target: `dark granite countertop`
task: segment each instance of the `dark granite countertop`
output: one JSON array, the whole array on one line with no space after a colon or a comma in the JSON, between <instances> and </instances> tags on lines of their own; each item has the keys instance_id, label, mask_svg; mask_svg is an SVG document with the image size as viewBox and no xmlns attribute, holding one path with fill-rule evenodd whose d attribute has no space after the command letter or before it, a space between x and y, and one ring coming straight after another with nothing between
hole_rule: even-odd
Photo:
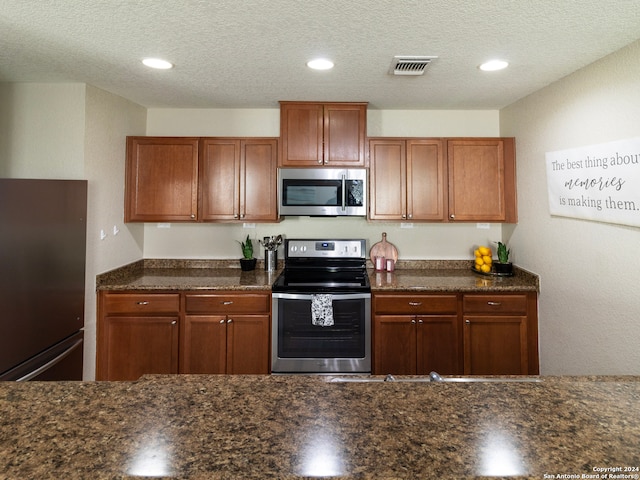
<instances>
[{"instance_id":1,"label":"dark granite countertop","mask_svg":"<svg viewBox=\"0 0 640 480\"><path fill-rule=\"evenodd\" d=\"M142 477L198 479L266 479L325 478L393 480L400 479L458 479L487 477L540 479L547 478L607 478L637 478L640 461L640 379L636 377L540 377L540 383L412 383L406 382L330 383L327 376L148 376L137 382L66 382L0 383L0 479L112 479ZM636 477L613 477L623 472Z\"/></svg>"},{"instance_id":2,"label":"dark granite countertop","mask_svg":"<svg viewBox=\"0 0 640 480\"><path fill-rule=\"evenodd\" d=\"M269 290L281 271L283 264L279 263L279 270L266 273L260 260L255 271L245 272L241 271L237 260L186 260L144 259L99 275L95 278L97 290ZM376 272L370 268L370 279L373 292L410 290L428 292L539 291L539 279L537 275L516 267L514 276L510 277L487 276L471 271L471 261L401 261L394 272Z\"/></svg>"},{"instance_id":3,"label":"dark granite countertop","mask_svg":"<svg viewBox=\"0 0 640 480\"><path fill-rule=\"evenodd\" d=\"M255 270L249 271L241 271L238 260L188 260L144 259L99 275L96 279L96 290L261 290L270 291L273 283L281 272L282 264L278 270L268 272L264 270L264 264L260 260Z\"/></svg>"},{"instance_id":4,"label":"dark granite countertop","mask_svg":"<svg viewBox=\"0 0 640 480\"><path fill-rule=\"evenodd\" d=\"M499 276L477 273L471 269L473 262L467 261L399 261L396 269L392 272L381 271L383 272L371 271L370 276L371 287L373 292L394 291L399 291L450 292L472 292L495 291L511 292L518 291L539 291L539 276L520 268L514 267L514 276Z\"/></svg>"}]
</instances>

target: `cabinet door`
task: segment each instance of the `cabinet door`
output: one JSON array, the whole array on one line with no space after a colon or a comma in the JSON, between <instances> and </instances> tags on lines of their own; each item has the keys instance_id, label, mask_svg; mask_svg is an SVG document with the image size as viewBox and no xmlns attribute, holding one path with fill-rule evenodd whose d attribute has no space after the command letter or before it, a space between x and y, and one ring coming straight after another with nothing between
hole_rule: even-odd
<instances>
[{"instance_id":1,"label":"cabinet door","mask_svg":"<svg viewBox=\"0 0 640 480\"><path fill-rule=\"evenodd\" d=\"M448 140L447 147L449 190L449 220L456 221L508 222L513 223L517 222L515 184L515 160L514 143L512 138L468 139Z\"/></svg>"},{"instance_id":2,"label":"cabinet door","mask_svg":"<svg viewBox=\"0 0 640 480\"><path fill-rule=\"evenodd\" d=\"M462 373L462 361L460 347L461 339L459 333L458 315L449 315L447 316L418 316L417 325L417 373L423 375L435 371L440 374L458 375Z\"/></svg>"},{"instance_id":3,"label":"cabinet door","mask_svg":"<svg viewBox=\"0 0 640 480\"><path fill-rule=\"evenodd\" d=\"M379 375L392 374L398 374L413 375L417 373L416 354L416 320L413 316L376 315L374 319L373 332L374 343L373 348L373 374Z\"/></svg>"},{"instance_id":4,"label":"cabinet door","mask_svg":"<svg viewBox=\"0 0 640 480\"><path fill-rule=\"evenodd\" d=\"M364 167L365 163L366 112L366 104L325 104L324 109L324 141L323 164L330 166L341 166Z\"/></svg>"},{"instance_id":5,"label":"cabinet door","mask_svg":"<svg viewBox=\"0 0 640 480\"><path fill-rule=\"evenodd\" d=\"M202 142L200 182L201 188L201 219L205 221L228 221L240 219L240 172L241 142L237 139L204 139Z\"/></svg>"},{"instance_id":6,"label":"cabinet door","mask_svg":"<svg viewBox=\"0 0 640 480\"><path fill-rule=\"evenodd\" d=\"M281 166L321 166L323 162L324 109L322 104L314 103L289 103L281 102L280 157L279 161Z\"/></svg>"},{"instance_id":7,"label":"cabinet door","mask_svg":"<svg viewBox=\"0 0 640 480\"><path fill-rule=\"evenodd\" d=\"M242 142L240 177L240 221L277 221L278 217L277 210L277 139L248 139Z\"/></svg>"},{"instance_id":8,"label":"cabinet door","mask_svg":"<svg viewBox=\"0 0 640 480\"><path fill-rule=\"evenodd\" d=\"M270 328L268 315L234 315L229 317L227 324L227 339L226 374L269 374L269 356Z\"/></svg>"},{"instance_id":9,"label":"cabinet door","mask_svg":"<svg viewBox=\"0 0 640 480\"><path fill-rule=\"evenodd\" d=\"M180 356L180 373L195 374L226 374L226 338L227 320L225 315L186 315L183 324L183 331L181 335Z\"/></svg>"},{"instance_id":10,"label":"cabinet door","mask_svg":"<svg viewBox=\"0 0 640 480\"><path fill-rule=\"evenodd\" d=\"M99 380L135 380L145 374L167 374L178 373L178 316L147 316L143 317L127 316L108 316L104 318L103 352L102 371Z\"/></svg>"},{"instance_id":11,"label":"cabinet door","mask_svg":"<svg viewBox=\"0 0 640 480\"><path fill-rule=\"evenodd\" d=\"M527 328L527 316L496 316L464 315L464 373L471 375L528 375Z\"/></svg>"},{"instance_id":12,"label":"cabinet door","mask_svg":"<svg viewBox=\"0 0 640 480\"><path fill-rule=\"evenodd\" d=\"M407 181L407 219L417 221L423 220L428 221L440 221L445 219L445 181L446 177L443 142L437 139L425 140L409 140L406 147L407 165L406 169Z\"/></svg>"},{"instance_id":13,"label":"cabinet door","mask_svg":"<svg viewBox=\"0 0 640 480\"><path fill-rule=\"evenodd\" d=\"M125 222L136 222L197 221L198 181L198 138L140 137L128 137L125 183Z\"/></svg>"},{"instance_id":14,"label":"cabinet door","mask_svg":"<svg viewBox=\"0 0 640 480\"><path fill-rule=\"evenodd\" d=\"M406 180L406 141L398 139L377 139L369 141L370 167L370 199L369 218L373 220L405 220L407 215L406 208L407 187Z\"/></svg>"}]
</instances>

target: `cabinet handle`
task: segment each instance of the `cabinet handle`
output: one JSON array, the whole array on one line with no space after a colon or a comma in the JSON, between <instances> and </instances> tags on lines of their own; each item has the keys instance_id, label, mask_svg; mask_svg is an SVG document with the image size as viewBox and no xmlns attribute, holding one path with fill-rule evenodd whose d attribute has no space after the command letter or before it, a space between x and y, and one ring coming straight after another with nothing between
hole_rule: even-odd
<instances>
[{"instance_id":1,"label":"cabinet handle","mask_svg":"<svg viewBox=\"0 0 640 480\"><path fill-rule=\"evenodd\" d=\"M421 319L419 319L418 322L419 324L423 324L425 322Z\"/></svg>"},{"instance_id":2,"label":"cabinet handle","mask_svg":"<svg viewBox=\"0 0 640 480\"><path fill-rule=\"evenodd\" d=\"M416 322L415 318L414 320L413 318L411 321L412 324L415 324Z\"/></svg>"},{"instance_id":3,"label":"cabinet handle","mask_svg":"<svg viewBox=\"0 0 640 480\"><path fill-rule=\"evenodd\" d=\"M222 301L224 302L220 302L224 305L230 305L234 303L233 301Z\"/></svg>"},{"instance_id":4,"label":"cabinet handle","mask_svg":"<svg viewBox=\"0 0 640 480\"><path fill-rule=\"evenodd\" d=\"M407 217L408 219L412 219L412 214L408 214Z\"/></svg>"},{"instance_id":5,"label":"cabinet handle","mask_svg":"<svg viewBox=\"0 0 640 480\"><path fill-rule=\"evenodd\" d=\"M231 318L227 320L227 322L228 324L233 322L233 318L232 320Z\"/></svg>"},{"instance_id":6,"label":"cabinet handle","mask_svg":"<svg viewBox=\"0 0 640 480\"><path fill-rule=\"evenodd\" d=\"M450 214L450 219L455 219L455 214Z\"/></svg>"},{"instance_id":7,"label":"cabinet handle","mask_svg":"<svg viewBox=\"0 0 640 480\"><path fill-rule=\"evenodd\" d=\"M406 219L407 218L405 214L402 214L401 217L402 219Z\"/></svg>"},{"instance_id":8,"label":"cabinet handle","mask_svg":"<svg viewBox=\"0 0 640 480\"><path fill-rule=\"evenodd\" d=\"M465 319L465 323L467 324L470 324L471 322L471 321L467 319L466 321Z\"/></svg>"},{"instance_id":9,"label":"cabinet handle","mask_svg":"<svg viewBox=\"0 0 640 480\"><path fill-rule=\"evenodd\" d=\"M171 325L176 325L177 323L177 321L175 320L171 322Z\"/></svg>"},{"instance_id":10,"label":"cabinet handle","mask_svg":"<svg viewBox=\"0 0 640 480\"><path fill-rule=\"evenodd\" d=\"M323 164L323 159L318 159L318 164Z\"/></svg>"},{"instance_id":11,"label":"cabinet handle","mask_svg":"<svg viewBox=\"0 0 640 480\"><path fill-rule=\"evenodd\" d=\"M488 301L487 304L491 306L501 306L501 302Z\"/></svg>"},{"instance_id":12,"label":"cabinet handle","mask_svg":"<svg viewBox=\"0 0 640 480\"><path fill-rule=\"evenodd\" d=\"M190 217L192 218L190 219L195 219L196 217L196 215L192 213Z\"/></svg>"},{"instance_id":13,"label":"cabinet handle","mask_svg":"<svg viewBox=\"0 0 640 480\"><path fill-rule=\"evenodd\" d=\"M422 304L422 302L420 302L410 301L409 304L411 306L421 306Z\"/></svg>"},{"instance_id":14,"label":"cabinet handle","mask_svg":"<svg viewBox=\"0 0 640 480\"><path fill-rule=\"evenodd\" d=\"M223 320L222 318L219 322L220 324L224 324L225 322L224 318Z\"/></svg>"},{"instance_id":15,"label":"cabinet handle","mask_svg":"<svg viewBox=\"0 0 640 480\"><path fill-rule=\"evenodd\" d=\"M149 301L139 301L135 303L138 305L148 305L149 303Z\"/></svg>"}]
</instances>

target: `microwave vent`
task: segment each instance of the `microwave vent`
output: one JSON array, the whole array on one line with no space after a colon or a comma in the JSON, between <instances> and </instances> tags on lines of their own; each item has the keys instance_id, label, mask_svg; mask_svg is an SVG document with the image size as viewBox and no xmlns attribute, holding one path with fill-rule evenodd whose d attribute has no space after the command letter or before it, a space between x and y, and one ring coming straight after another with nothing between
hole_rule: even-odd
<instances>
[{"instance_id":1,"label":"microwave vent","mask_svg":"<svg viewBox=\"0 0 640 480\"><path fill-rule=\"evenodd\" d=\"M389 73L393 75L406 76L416 76L423 75L426 68L434 59L439 58L436 56L395 56L392 61Z\"/></svg>"}]
</instances>

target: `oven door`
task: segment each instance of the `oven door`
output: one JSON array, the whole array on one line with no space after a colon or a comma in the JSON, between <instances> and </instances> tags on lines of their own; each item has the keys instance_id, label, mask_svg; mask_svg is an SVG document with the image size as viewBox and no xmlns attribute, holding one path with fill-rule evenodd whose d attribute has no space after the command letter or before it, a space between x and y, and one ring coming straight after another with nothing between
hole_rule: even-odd
<instances>
[{"instance_id":1,"label":"oven door","mask_svg":"<svg viewBox=\"0 0 640 480\"><path fill-rule=\"evenodd\" d=\"M317 326L312 323L312 310L313 294L299 293L272 293L272 373L371 373L371 293L340 293L331 295L333 326Z\"/></svg>"}]
</instances>

